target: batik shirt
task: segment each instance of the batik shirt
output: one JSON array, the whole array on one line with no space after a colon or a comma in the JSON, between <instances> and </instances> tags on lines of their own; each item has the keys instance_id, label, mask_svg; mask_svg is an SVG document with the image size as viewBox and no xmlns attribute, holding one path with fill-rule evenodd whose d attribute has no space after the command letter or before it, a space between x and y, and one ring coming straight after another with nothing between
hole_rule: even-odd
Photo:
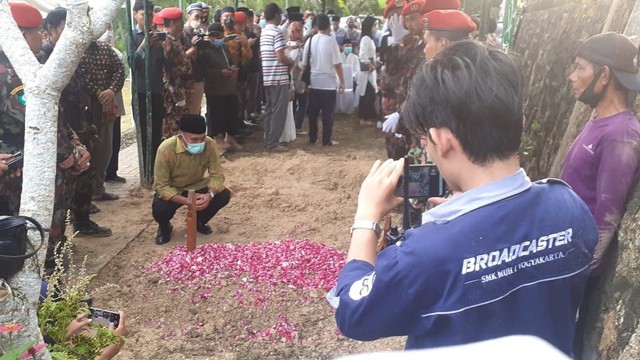
<instances>
[{"instance_id":1,"label":"batik shirt","mask_svg":"<svg viewBox=\"0 0 640 360\"><path fill-rule=\"evenodd\" d=\"M183 113L186 109L186 104L189 103L188 92L193 86L194 82L192 74L192 65L190 61L186 56L185 48L179 40L168 34L166 39L172 44L170 52L166 54L166 60L164 72L164 83L165 87L164 98L164 102L166 113L163 125L163 130L164 138L168 138L176 134L178 130L178 122Z\"/></svg>"}]
</instances>

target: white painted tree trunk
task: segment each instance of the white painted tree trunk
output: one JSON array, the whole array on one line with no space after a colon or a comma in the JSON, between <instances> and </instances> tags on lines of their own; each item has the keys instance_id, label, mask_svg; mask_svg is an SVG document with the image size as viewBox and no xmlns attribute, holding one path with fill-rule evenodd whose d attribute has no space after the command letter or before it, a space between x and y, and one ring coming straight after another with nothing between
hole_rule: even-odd
<instances>
[{"instance_id":1,"label":"white painted tree trunk","mask_svg":"<svg viewBox=\"0 0 640 360\"><path fill-rule=\"evenodd\" d=\"M0 47L8 58L25 86L26 101L23 185L20 213L34 218L46 228L50 227L53 211L56 165L57 119L58 103L61 92L69 81L89 43L104 33L108 25L115 17L124 0L91 0L68 0L66 6L68 10L66 27L46 65L39 64L30 50L12 17L6 0L0 0ZM8 296L0 300L0 324L12 322L22 324L25 328L15 334L15 344L22 344L35 339L42 339L38 328L36 311L40 289L42 271L46 250L45 245L37 256L27 261L23 270L10 279L9 284L13 288L15 296ZM45 358L50 359L48 353Z\"/></svg>"}]
</instances>

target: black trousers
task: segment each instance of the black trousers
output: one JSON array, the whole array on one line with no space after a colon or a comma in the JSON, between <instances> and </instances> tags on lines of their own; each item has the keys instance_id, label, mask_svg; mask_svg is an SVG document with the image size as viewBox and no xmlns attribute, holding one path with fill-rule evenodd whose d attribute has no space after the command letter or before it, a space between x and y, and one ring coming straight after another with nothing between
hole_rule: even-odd
<instances>
[{"instance_id":1,"label":"black trousers","mask_svg":"<svg viewBox=\"0 0 640 360\"><path fill-rule=\"evenodd\" d=\"M119 117L114 121L113 130L112 155L106 171L106 179L112 179L116 177L118 168L120 147L121 147L121 117Z\"/></svg>"},{"instance_id":2,"label":"black trousers","mask_svg":"<svg viewBox=\"0 0 640 360\"><path fill-rule=\"evenodd\" d=\"M146 152L148 137L147 130L146 93L137 93L139 119L138 123L140 127L137 131L140 131L143 149L143 161L145 165L151 160L151 164L152 172L153 174L153 163L154 165L157 150L162 141L163 131L163 120L165 115L165 111L162 94L152 94L152 134L151 138L152 146L152 155L150 160L146 158L147 156Z\"/></svg>"},{"instance_id":3,"label":"black trousers","mask_svg":"<svg viewBox=\"0 0 640 360\"><path fill-rule=\"evenodd\" d=\"M316 143L318 136L318 124L317 122L320 112L322 112L322 145L330 145L332 135L337 94L337 90L328 90L310 89L309 98L309 143Z\"/></svg>"},{"instance_id":4,"label":"black trousers","mask_svg":"<svg viewBox=\"0 0 640 360\"><path fill-rule=\"evenodd\" d=\"M207 112L206 116L208 131L208 136L213 137L222 134L228 134L232 136L236 136L238 131L238 102L237 95L211 95L207 94L206 98L207 106Z\"/></svg>"},{"instance_id":5,"label":"black trousers","mask_svg":"<svg viewBox=\"0 0 640 360\"><path fill-rule=\"evenodd\" d=\"M162 226L167 224L174 216L176 212L183 205L164 200L154 195L152 206L152 211L154 219ZM210 201L209 205L206 209L197 212L197 219L198 223L207 224L217 213L217 212L228 204L230 200L231 194L228 189L224 189L223 191L215 195L215 197ZM200 194L205 194L209 192L208 187L195 191ZM188 194L186 191L181 194L186 197Z\"/></svg>"}]
</instances>

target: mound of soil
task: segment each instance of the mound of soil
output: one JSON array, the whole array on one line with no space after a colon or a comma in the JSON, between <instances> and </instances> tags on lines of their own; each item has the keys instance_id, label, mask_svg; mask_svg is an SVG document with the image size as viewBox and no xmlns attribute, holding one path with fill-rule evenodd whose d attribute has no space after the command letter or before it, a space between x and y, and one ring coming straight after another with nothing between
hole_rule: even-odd
<instances>
[{"instance_id":1,"label":"mound of soil","mask_svg":"<svg viewBox=\"0 0 640 360\"><path fill-rule=\"evenodd\" d=\"M127 359L331 359L341 355L373 351L403 349L405 338L394 338L364 343L344 338L336 328L333 310L325 299L326 285L319 281L318 286L297 286L275 281L270 286L257 285L256 281L238 272L219 277L203 277L203 281L181 282L169 277L153 264L168 256L182 256L177 247L185 245L185 212L182 208L174 219L173 240L162 247L154 244L156 226L150 216L151 193L141 190L124 201L111 221L105 216L106 226L123 229L134 239L102 269L92 285L98 287L107 283L117 284L118 288L107 288L94 295L94 304L99 308L125 310L130 337L118 358ZM339 117L334 128L334 139L340 142L338 146L309 145L306 137L296 139L290 146L291 152L274 154L263 151L259 129L245 142L246 151L225 155L223 162L227 187L234 193L230 203L211 222L215 232L208 236L198 235L198 244L244 244L294 239L322 244L344 253L348 247L350 226L353 220L360 184L375 159L387 158L380 130L360 126L354 117ZM273 256L273 247L265 247L264 259ZM286 268L274 265L273 271L284 272ZM307 254L310 262L317 255ZM223 261L208 257L206 261Z\"/></svg>"}]
</instances>

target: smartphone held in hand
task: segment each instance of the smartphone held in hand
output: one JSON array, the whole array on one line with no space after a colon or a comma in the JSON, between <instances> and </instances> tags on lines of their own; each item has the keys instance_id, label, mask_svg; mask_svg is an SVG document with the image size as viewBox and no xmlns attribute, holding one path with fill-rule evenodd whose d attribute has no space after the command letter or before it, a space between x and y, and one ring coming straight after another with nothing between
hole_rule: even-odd
<instances>
[{"instance_id":1,"label":"smartphone held in hand","mask_svg":"<svg viewBox=\"0 0 640 360\"><path fill-rule=\"evenodd\" d=\"M90 308L91 317L94 322L102 324L108 327L110 323L113 323L115 329L118 327L120 320L120 314L116 312L95 308Z\"/></svg>"}]
</instances>

